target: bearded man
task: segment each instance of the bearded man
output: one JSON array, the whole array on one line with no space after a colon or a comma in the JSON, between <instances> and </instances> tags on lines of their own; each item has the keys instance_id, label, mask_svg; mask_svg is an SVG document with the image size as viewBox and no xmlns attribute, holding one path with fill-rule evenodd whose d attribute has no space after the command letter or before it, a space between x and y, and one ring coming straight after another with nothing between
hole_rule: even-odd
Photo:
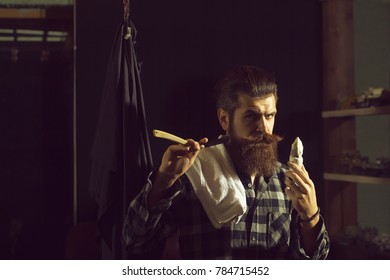
<instances>
[{"instance_id":1,"label":"bearded man","mask_svg":"<svg viewBox=\"0 0 390 280\"><path fill-rule=\"evenodd\" d=\"M223 144L207 147L208 138L204 138L197 142L189 138L186 144L171 145L164 154L159 169L151 174L141 192L130 204L123 229L123 245L132 255L147 258L165 257L170 258L197 259L325 259L329 251L329 238L317 204L315 187L304 166L288 162L288 167L281 164L277 156L277 144L282 138L272 133L277 111L277 86L272 75L257 67L245 65L236 67L226 73L216 87L217 116L220 124L229 140Z\"/></svg>"}]
</instances>

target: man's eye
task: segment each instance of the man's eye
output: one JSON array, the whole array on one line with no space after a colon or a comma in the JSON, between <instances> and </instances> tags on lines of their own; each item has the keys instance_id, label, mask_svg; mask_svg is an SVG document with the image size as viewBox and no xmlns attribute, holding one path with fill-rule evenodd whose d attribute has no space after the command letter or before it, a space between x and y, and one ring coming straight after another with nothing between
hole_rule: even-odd
<instances>
[{"instance_id":1,"label":"man's eye","mask_svg":"<svg viewBox=\"0 0 390 280\"><path fill-rule=\"evenodd\" d=\"M266 114L265 117L267 119L272 119L273 118L275 114Z\"/></svg>"},{"instance_id":2,"label":"man's eye","mask_svg":"<svg viewBox=\"0 0 390 280\"><path fill-rule=\"evenodd\" d=\"M254 114L249 114L245 116L245 119L252 120L256 119L258 117Z\"/></svg>"}]
</instances>

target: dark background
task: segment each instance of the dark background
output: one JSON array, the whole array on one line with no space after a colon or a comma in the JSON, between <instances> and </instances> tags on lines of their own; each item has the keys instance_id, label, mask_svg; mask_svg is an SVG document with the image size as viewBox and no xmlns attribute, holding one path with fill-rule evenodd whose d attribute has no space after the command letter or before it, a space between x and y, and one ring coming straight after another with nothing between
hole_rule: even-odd
<instances>
[{"instance_id":1,"label":"dark background","mask_svg":"<svg viewBox=\"0 0 390 280\"><path fill-rule=\"evenodd\" d=\"M253 64L275 74L279 88L278 114L274 131L285 137L280 146L280 161L287 162L291 143L298 135L305 145L305 164L316 184L320 207L322 203L321 158L322 149L321 138L321 6L318 0L291 1L287 0L262 1L258 0L172 1L131 1L130 16L138 31L137 50L142 65L142 78L148 127L151 132L154 128L164 130L186 138L216 137L222 132L217 121L214 104L211 96L214 84L228 68L241 64ZM73 160L72 149L73 55L59 53L57 61L43 65L40 61L21 60L23 66L16 67L6 56L0 56L0 115L2 156L0 173L2 182L1 207L2 223L7 227L19 229L18 238L1 246L6 248L3 258L42 259L64 259L68 238L68 231L72 230ZM77 225L94 224L97 213L97 206L88 193L91 158L91 150L110 49L117 29L123 16L122 1L100 0L77 1L75 35L77 50L75 54L77 166ZM159 164L163 152L169 143L164 140L151 138L151 143L155 166ZM3 229L4 241L9 238Z\"/></svg>"}]
</instances>

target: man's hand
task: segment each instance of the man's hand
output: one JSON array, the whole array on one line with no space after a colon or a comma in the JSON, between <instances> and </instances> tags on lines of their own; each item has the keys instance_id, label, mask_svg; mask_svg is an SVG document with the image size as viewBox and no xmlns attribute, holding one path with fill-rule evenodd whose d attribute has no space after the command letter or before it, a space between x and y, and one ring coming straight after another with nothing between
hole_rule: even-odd
<instances>
[{"instance_id":1,"label":"man's hand","mask_svg":"<svg viewBox=\"0 0 390 280\"><path fill-rule=\"evenodd\" d=\"M317 225L319 224L320 218L317 214L318 208L316 197L315 186L304 166L299 166L293 162L288 162L290 170L286 171L286 178L285 182L286 186L286 193L292 201L293 206L297 211L300 217L301 221L308 221L306 222L301 222L299 231L300 235L301 246L309 256L312 256L317 249L316 240L319 229Z\"/></svg>"},{"instance_id":2,"label":"man's hand","mask_svg":"<svg viewBox=\"0 0 390 280\"><path fill-rule=\"evenodd\" d=\"M185 145L178 144L169 146L165 152L163 156L161 164L159 168L159 173L163 176L170 181L173 181L171 185L191 167L195 160L198 154L201 149L203 144L207 143L208 139L204 138L197 142L191 139L188 139Z\"/></svg>"},{"instance_id":3,"label":"man's hand","mask_svg":"<svg viewBox=\"0 0 390 280\"><path fill-rule=\"evenodd\" d=\"M208 138L204 138L197 142L192 139L188 139L185 145L178 144L169 146L165 152L163 156L161 164L157 173L153 181L153 186L148 198L149 209L151 207L164 197L165 194L169 187L171 187L179 177L183 175L193 164L198 154L203 147L204 144L208 142Z\"/></svg>"},{"instance_id":4,"label":"man's hand","mask_svg":"<svg viewBox=\"0 0 390 280\"><path fill-rule=\"evenodd\" d=\"M318 210L318 207L316 197L315 187L313 182L310 178L308 173L303 165L301 167L294 163L288 162L290 170L286 171L286 178L285 183L287 187L286 189L286 193L292 201L293 206L297 211L300 217L303 221L307 220L315 215ZM318 217L315 218L311 224L314 225L318 222Z\"/></svg>"}]
</instances>

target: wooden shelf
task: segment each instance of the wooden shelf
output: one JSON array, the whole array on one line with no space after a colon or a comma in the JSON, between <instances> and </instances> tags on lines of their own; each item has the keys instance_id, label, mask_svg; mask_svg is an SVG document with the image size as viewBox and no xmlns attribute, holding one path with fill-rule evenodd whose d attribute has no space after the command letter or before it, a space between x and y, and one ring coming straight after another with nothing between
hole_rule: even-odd
<instances>
[{"instance_id":1,"label":"wooden shelf","mask_svg":"<svg viewBox=\"0 0 390 280\"><path fill-rule=\"evenodd\" d=\"M372 107L355 109L339 110L323 111L322 114L322 118L342 117L353 116L375 115L386 114L390 114L390 106L379 106L377 107Z\"/></svg>"},{"instance_id":2,"label":"wooden shelf","mask_svg":"<svg viewBox=\"0 0 390 280\"><path fill-rule=\"evenodd\" d=\"M325 180L339 181L356 183L373 184L390 185L390 178L382 177L376 177L357 175L346 174L332 173L324 173L323 176Z\"/></svg>"}]
</instances>

